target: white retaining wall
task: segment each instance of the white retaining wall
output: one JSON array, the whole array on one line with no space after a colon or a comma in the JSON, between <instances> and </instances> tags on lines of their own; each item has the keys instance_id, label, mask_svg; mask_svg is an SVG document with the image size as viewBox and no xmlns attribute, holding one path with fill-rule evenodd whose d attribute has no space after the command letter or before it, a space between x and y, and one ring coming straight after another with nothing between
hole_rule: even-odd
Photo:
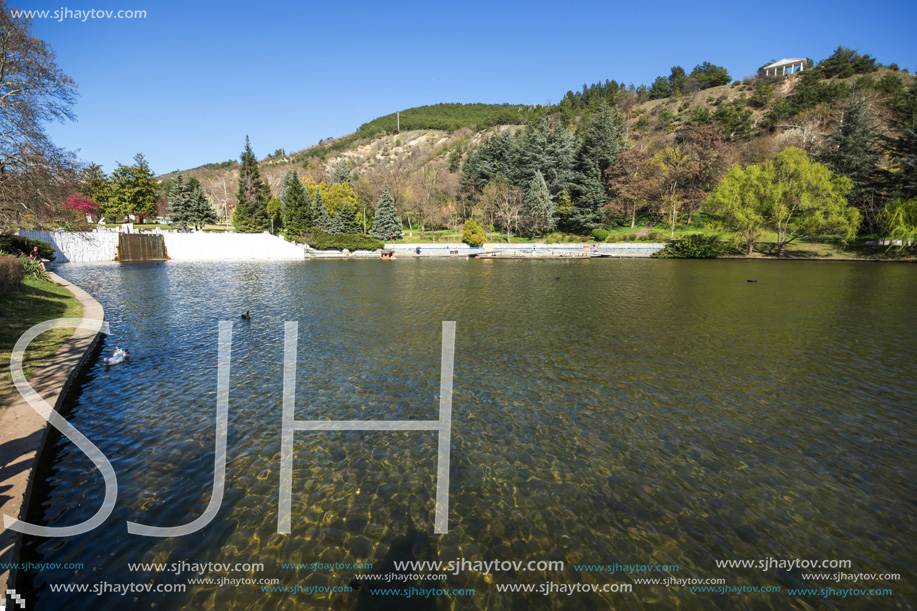
<instances>
[{"instance_id":1,"label":"white retaining wall","mask_svg":"<svg viewBox=\"0 0 917 611\"><path fill-rule=\"evenodd\" d=\"M172 260L236 260L240 259L257 260L301 260L305 258L304 248L286 241L280 237L267 234L205 233L163 233L167 256Z\"/></svg>"},{"instance_id":2,"label":"white retaining wall","mask_svg":"<svg viewBox=\"0 0 917 611\"><path fill-rule=\"evenodd\" d=\"M118 234L111 232L52 232L33 230L19 230L19 235L27 238L41 240L49 243L56 251L55 262L82 261L114 261L117 256Z\"/></svg>"},{"instance_id":3,"label":"white retaining wall","mask_svg":"<svg viewBox=\"0 0 917 611\"><path fill-rule=\"evenodd\" d=\"M286 241L282 238L265 234L212 233L177 233L163 232L167 256L172 260L301 260L305 258L304 249ZM19 230L19 236L47 241L57 251L56 262L80 261L113 261L117 258L118 232L51 232L31 230Z\"/></svg>"}]
</instances>

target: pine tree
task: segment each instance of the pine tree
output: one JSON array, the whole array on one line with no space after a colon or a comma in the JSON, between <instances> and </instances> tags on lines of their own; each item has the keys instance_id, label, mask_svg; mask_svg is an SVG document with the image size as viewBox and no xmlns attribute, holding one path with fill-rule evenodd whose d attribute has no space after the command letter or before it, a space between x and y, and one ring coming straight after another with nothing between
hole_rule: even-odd
<instances>
[{"instance_id":1,"label":"pine tree","mask_svg":"<svg viewBox=\"0 0 917 611\"><path fill-rule=\"evenodd\" d=\"M332 185L346 183L352 186L351 169L346 159L341 159L339 163L336 166L333 174Z\"/></svg>"},{"instance_id":2,"label":"pine tree","mask_svg":"<svg viewBox=\"0 0 917 611\"><path fill-rule=\"evenodd\" d=\"M291 169L285 175L283 181L283 188L281 198L284 215L284 224L288 239L296 239L310 229L312 225L312 213L306 192L295 171Z\"/></svg>"},{"instance_id":3,"label":"pine tree","mask_svg":"<svg viewBox=\"0 0 917 611\"><path fill-rule=\"evenodd\" d=\"M217 216L214 210L209 197L202 189L192 190L190 201L190 219L193 224L200 226L217 223Z\"/></svg>"},{"instance_id":4,"label":"pine tree","mask_svg":"<svg viewBox=\"0 0 917 611\"><path fill-rule=\"evenodd\" d=\"M908 90L897 95L891 105L893 115L890 122L895 134L884 139L891 161L891 169L885 174L890 186L889 191L909 200L917 197L917 81L912 81Z\"/></svg>"},{"instance_id":5,"label":"pine tree","mask_svg":"<svg viewBox=\"0 0 917 611\"><path fill-rule=\"evenodd\" d=\"M335 217L340 219L340 223L343 234L362 234L362 228L357 219L355 209L345 202L339 209Z\"/></svg>"},{"instance_id":6,"label":"pine tree","mask_svg":"<svg viewBox=\"0 0 917 611\"><path fill-rule=\"evenodd\" d=\"M624 120L617 111L603 104L596 116L577 153L575 162L576 178L572 194L575 205L569 219L570 228L576 231L587 232L599 225L602 217L602 208L610 200L604 178L605 171L612 165L623 150Z\"/></svg>"},{"instance_id":7,"label":"pine tree","mask_svg":"<svg viewBox=\"0 0 917 611\"><path fill-rule=\"evenodd\" d=\"M248 136L246 136L245 147L241 156L239 171L239 189L237 195L238 202L233 217L233 225L241 232L259 232L267 230L271 226L267 211L267 202L269 198L269 190L261 178L256 158L251 148Z\"/></svg>"},{"instance_id":8,"label":"pine tree","mask_svg":"<svg viewBox=\"0 0 917 611\"><path fill-rule=\"evenodd\" d=\"M180 174L173 180L168 195L168 210L169 219L172 225L180 229L185 229L191 221L191 193L181 174Z\"/></svg>"},{"instance_id":9,"label":"pine tree","mask_svg":"<svg viewBox=\"0 0 917 611\"><path fill-rule=\"evenodd\" d=\"M340 235L344 233L344 229L341 216L340 211L333 216L328 224L327 233L334 235Z\"/></svg>"},{"instance_id":10,"label":"pine tree","mask_svg":"<svg viewBox=\"0 0 917 611\"><path fill-rule=\"evenodd\" d=\"M546 184L540 171L536 171L527 191L523 203L523 213L527 224L531 231L533 236L549 232L553 229L556 223L555 218L557 207L551 198Z\"/></svg>"},{"instance_id":11,"label":"pine tree","mask_svg":"<svg viewBox=\"0 0 917 611\"><path fill-rule=\"evenodd\" d=\"M400 223L394 201L385 186L376 207L376 213L372 229L370 233L371 237L385 241L399 239L403 236Z\"/></svg>"},{"instance_id":12,"label":"pine tree","mask_svg":"<svg viewBox=\"0 0 917 611\"><path fill-rule=\"evenodd\" d=\"M847 200L860 211L870 233L875 232L878 228L878 218L880 211L877 194L877 180L881 155L879 148L879 135L872 123L867 102L864 97L852 98L844 109L842 122L827 138L824 146L816 152L815 160L829 167L835 175L848 177L853 184L853 188L847 194Z\"/></svg>"},{"instance_id":13,"label":"pine tree","mask_svg":"<svg viewBox=\"0 0 917 611\"><path fill-rule=\"evenodd\" d=\"M317 187L312 205L312 217L314 227L320 231L328 232L331 220L330 218L327 209L324 204L321 193L321 189Z\"/></svg>"}]
</instances>

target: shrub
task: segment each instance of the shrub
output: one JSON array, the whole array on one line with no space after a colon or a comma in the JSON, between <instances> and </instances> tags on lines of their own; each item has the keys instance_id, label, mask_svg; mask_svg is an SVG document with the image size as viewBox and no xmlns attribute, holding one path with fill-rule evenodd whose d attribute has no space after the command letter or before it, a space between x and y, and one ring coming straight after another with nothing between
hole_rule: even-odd
<instances>
[{"instance_id":1,"label":"shrub","mask_svg":"<svg viewBox=\"0 0 917 611\"><path fill-rule=\"evenodd\" d=\"M310 235L304 235L303 237L310 246L317 250L368 250L372 251L380 249L384 247L384 242L367 236L354 234L346 234L332 235L320 232L316 232Z\"/></svg>"},{"instance_id":2,"label":"shrub","mask_svg":"<svg viewBox=\"0 0 917 611\"><path fill-rule=\"evenodd\" d=\"M592 236L599 242L605 242L609 236L610 232L606 230L600 228L592 229Z\"/></svg>"},{"instance_id":3,"label":"shrub","mask_svg":"<svg viewBox=\"0 0 917 611\"><path fill-rule=\"evenodd\" d=\"M51 260L55 259L55 252L49 243L39 240L35 240L12 234L0 235L0 250L15 254L19 251L25 254L30 254L34 246L38 246L40 256L45 259Z\"/></svg>"},{"instance_id":4,"label":"shrub","mask_svg":"<svg viewBox=\"0 0 917 611\"><path fill-rule=\"evenodd\" d=\"M19 258L10 256L0 256L0 296L3 296L19 288L24 277L24 270L22 262Z\"/></svg>"},{"instance_id":5,"label":"shrub","mask_svg":"<svg viewBox=\"0 0 917 611\"><path fill-rule=\"evenodd\" d=\"M647 239L652 242L657 242L661 240L659 239L663 239L663 236L657 232L653 231L655 232L649 232L647 235Z\"/></svg>"},{"instance_id":6,"label":"shrub","mask_svg":"<svg viewBox=\"0 0 917 611\"><path fill-rule=\"evenodd\" d=\"M669 241L662 250L653 253L652 257L663 258L715 258L724 251L725 245L720 241L719 236L708 236L701 234L692 234L683 238Z\"/></svg>"},{"instance_id":7,"label":"shrub","mask_svg":"<svg viewBox=\"0 0 917 611\"><path fill-rule=\"evenodd\" d=\"M47 272L43 270L40 262L26 258L21 259L23 269L25 276L34 278L50 282L52 281Z\"/></svg>"},{"instance_id":8,"label":"shrub","mask_svg":"<svg viewBox=\"0 0 917 611\"><path fill-rule=\"evenodd\" d=\"M484 244L486 237L484 229L472 219L468 219L463 226L463 231L462 242L467 244L472 247L479 247Z\"/></svg>"}]
</instances>

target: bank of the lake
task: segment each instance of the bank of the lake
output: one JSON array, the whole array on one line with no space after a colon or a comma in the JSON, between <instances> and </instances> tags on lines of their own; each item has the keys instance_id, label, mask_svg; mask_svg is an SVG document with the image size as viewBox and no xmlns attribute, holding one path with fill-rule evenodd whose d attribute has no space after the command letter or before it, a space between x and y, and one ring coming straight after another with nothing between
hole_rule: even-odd
<instances>
[{"instance_id":1,"label":"bank of the lake","mask_svg":"<svg viewBox=\"0 0 917 611\"><path fill-rule=\"evenodd\" d=\"M49 273L54 283L27 277L21 290L5 298L1 305L4 316L13 319L0 331L5 389L0 409L0 489L0 514L24 520L37 479L36 469L49 433L48 424L13 386L10 374L10 357L16 341L34 325L57 318L85 318L103 321L104 313L100 304L81 289L55 274ZM61 328L44 332L33 340L23 356L23 374L30 385L53 409L58 409L82 367L89 361L99 338L97 333L83 329ZM5 592L12 586L17 573L11 566L19 562L22 538L13 530L4 528L0 533L0 591Z\"/></svg>"}]
</instances>

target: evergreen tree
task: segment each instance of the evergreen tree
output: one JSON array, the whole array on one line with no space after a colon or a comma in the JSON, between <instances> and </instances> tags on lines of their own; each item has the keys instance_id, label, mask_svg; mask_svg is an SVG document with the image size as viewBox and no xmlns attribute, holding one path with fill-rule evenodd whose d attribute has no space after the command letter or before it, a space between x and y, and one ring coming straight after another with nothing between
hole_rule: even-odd
<instances>
[{"instance_id":1,"label":"evergreen tree","mask_svg":"<svg viewBox=\"0 0 917 611\"><path fill-rule=\"evenodd\" d=\"M370 233L371 237L385 241L399 239L403 236L400 223L394 201L385 186L376 207L376 213L372 229Z\"/></svg>"},{"instance_id":2,"label":"evergreen tree","mask_svg":"<svg viewBox=\"0 0 917 611\"><path fill-rule=\"evenodd\" d=\"M666 77L660 76L656 78L648 92L650 100L669 98L672 94L671 86L669 81Z\"/></svg>"},{"instance_id":3,"label":"evergreen tree","mask_svg":"<svg viewBox=\"0 0 917 611\"><path fill-rule=\"evenodd\" d=\"M491 137L469 154L462 168L461 190L468 197L475 197L483 191L484 187L496 178L501 176L508 179L510 175L511 160L515 146L515 140L513 134L507 130Z\"/></svg>"},{"instance_id":4,"label":"evergreen tree","mask_svg":"<svg viewBox=\"0 0 917 611\"><path fill-rule=\"evenodd\" d=\"M233 216L233 225L241 232L259 232L267 230L270 225L267 209L267 203L269 199L269 190L261 178L256 158L251 148L248 136L246 136L245 147L241 155L239 171L239 189L237 195L237 204Z\"/></svg>"},{"instance_id":5,"label":"evergreen tree","mask_svg":"<svg viewBox=\"0 0 917 611\"><path fill-rule=\"evenodd\" d=\"M314 227L320 231L328 231L331 220L323 201L320 188L316 188L315 194L312 206L312 218Z\"/></svg>"},{"instance_id":6,"label":"evergreen tree","mask_svg":"<svg viewBox=\"0 0 917 611\"><path fill-rule=\"evenodd\" d=\"M328 224L327 233L334 235L340 235L345 233L341 215L340 210L339 212L333 216Z\"/></svg>"},{"instance_id":7,"label":"evergreen tree","mask_svg":"<svg viewBox=\"0 0 917 611\"><path fill-rule=\"evenodd\" d=\"M198 184L198 188L192 188L190 194L189 219L192 224L199 226L203 226L207 224L217 224L217 217L209 197Z\"/></svg>"},{"instance_id":8,"label":"evergreen tree","mask_svg":"<svg viewBox=\"0 0 917 611\"><path fill-rule=\"evenodd\" d=\"M670 75L668 78L671 94L677 96L685 93L685 88L687 81L687 77L684 69L680 66L673 66Z\"/></svg>"},{"instance_id":9,"label":"evergreen tree","mask_svg":"<svg viewBox=\"0 0 917 611\"><path fill-rule=\"evenodd\" d=\"M346 183L352 186L351 169L346 159L341 159L335 168L332 180L332 184Z\"/></svg>"},{"instance_id":10,"label":"evergreen tree","mask_svg":"<svg viewBox=\"0 0 917 611\"><path fill-rule=\"evenodd\" d=\"M726 68L706 62L696 66L689 76L689 80L693 81L693 85L700 90L729 84L730 80L730 76Z\"/></svg>"},{"instance_id":11,"label":"evergreen tree","mask_svg":"<svg viewBox=\"0 0 917 611\"><path fill-rule=\"evenodd\" d=\"M540 171L536 171L527 191L523 203L523 213L527 224L531 231L533 236L550 232L556 224L555 217L557 207L551 198L546 184Z\"/></svg>"},{"instance_id":12,"label":"evergreen tree","mask_svg":"<svg viewBox=\"0 0 917 611\"><path fill-rule=\"evenodd\" d=\"M340 218L342 233L347 234L362 234L362 227L357 219L355 209L347 203L345 203L339 208L335 218Z\"/></svg>"},{"instance_id":13,"label":"evergreen tree","mask_svg":"<svg viewBox=\"0 0 917 611\"><path fill-rule=\"evenodd\" d=\"M517 138L511 159L508 177L514 187L522 191L527 190L536 171L541 172L552 198L558 198L564 189L569 189L576 177L573 169L576 149L576 138L558 123L546 119L541 122L537 129L530 127Z\"/></svg>"},{"instance_id":14,"label":"evergreen tree","mask_svg":"<svg viewBox=\"0 0 917 611\"><path fill-rule=\"evenodd\" d=\"M119 215L135 215L141 223L147 217L155 217L157 213L158 190L154 175L142 153L138 153L134 158L134 165L126 166L119 163L112 175L112 191L109 208L111 213Z\"/></svg>"},{"instance_id":15,"label":"evergreen tree","mask_svg":"<svg viewBox=\"0 0 917 611\"><path fill-rule=\"evenodd\" d=\"M576 179L572 191L574 206L568 221L571 229L585 233L598 226L602 218L602 207L610 201L605 180L605 171L612 165L623 150L624 120L616 110L604 105L600 109L592 125L578 150L575 162Z\"/></svg>"},{"instance_id":16,"label":"evergreen tree","mask_svg":"<svg viewBox=\"0 0 917 611\"><path fill-rule=\"evenodd\" d=\"M185 229L191 221L191 192L182 175L178 174L172 182L168 194L168 211L169 219L172 225L180 229Z\"/></svg>"},{"instance_id":17,"label":"evergreen tree","mask_svg":"<svg viewBox=\"0 0 917 611\"><path fill-rule=\"evenodd\" d=\"M284 175L281 199L284 216L284 225L288 239L295 239L299 237L312 227L312 213L307 194L295 170L291 169Z\"/></svg>"},{"instance_id":18,"label":"evergreen tree","mask_svg":"<svg viewBox=\"0 0 917 611\"><path fill-rule=\"evenodd\" d=\"M879 135L872 122L867 101L863 96L851 99L843 110L843 119L839 126L828 136L824 146L816 152L815 160L827 166L835 175L848 177L854 186L847 194L847 200L859 210L870 234L878 230L878 219L881 209L877 200L877 180L881 155L878 144Z\"/></svg>"},{"instance_id":19,"label":"evergreen tree","mask_svg":"<svg viewBox=\"0 0 917 611\"><path fill-rule=\"evenodd\" d=\"M906 199L917 198L917 79L911 83L908 90L898 95L891 105L893 116L890 122L895 131L894 135L884 138L891 162L891 170L885 174L889 184L889 191L896 193Z\"/></svg>"}]
</instances>

